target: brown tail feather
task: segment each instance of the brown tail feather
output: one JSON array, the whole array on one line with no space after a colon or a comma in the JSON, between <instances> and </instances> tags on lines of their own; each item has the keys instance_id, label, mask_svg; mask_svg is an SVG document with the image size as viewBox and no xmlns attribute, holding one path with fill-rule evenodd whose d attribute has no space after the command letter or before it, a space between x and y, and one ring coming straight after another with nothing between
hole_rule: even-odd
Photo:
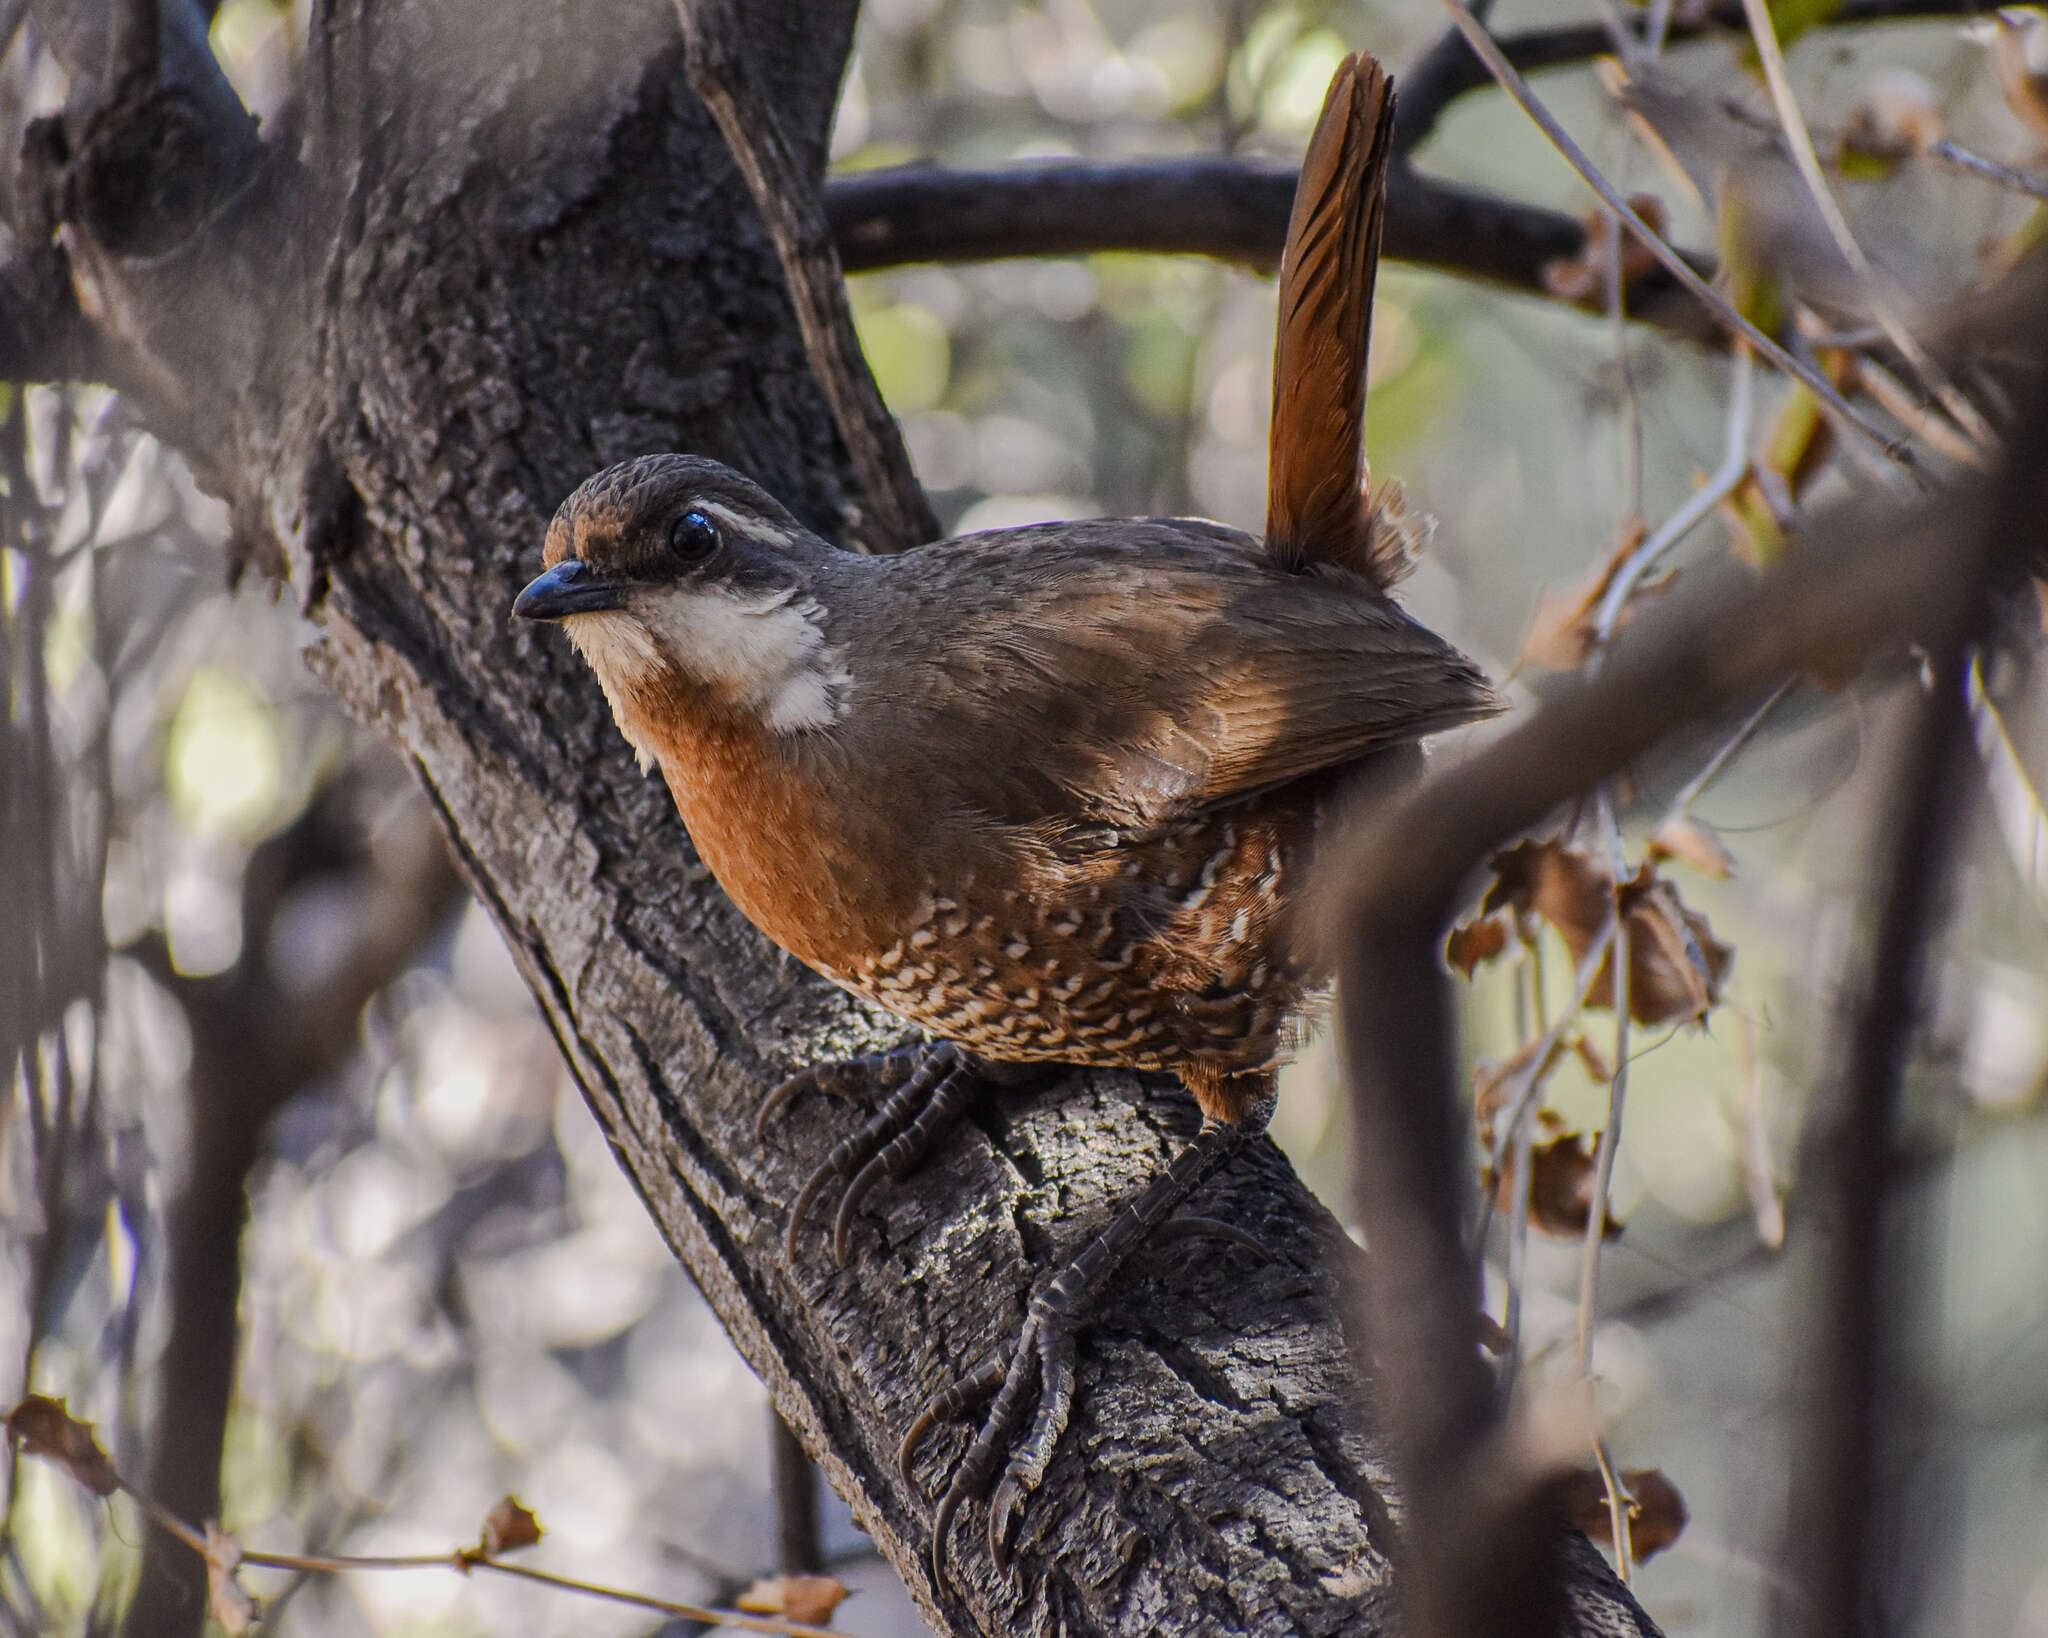
<instances>
[{"instance_id":1,"label":"brown tail feather","mask_svg":"<svg viewBox=\"0 0 2048 1638\"><path fill-rule=\"evenodd\" d=\"M1280 276L1269 477L1268 550L1290 569L1320 562L1349 568L1387 586L1398 575L1399 551L1378 551L1363 442L1365 383L1375 279L1380 250L1394 101L1390 82L1375 58L1362 53L1347 58L1334 77L1299 177Z\"/></svg>"}]
</instances>

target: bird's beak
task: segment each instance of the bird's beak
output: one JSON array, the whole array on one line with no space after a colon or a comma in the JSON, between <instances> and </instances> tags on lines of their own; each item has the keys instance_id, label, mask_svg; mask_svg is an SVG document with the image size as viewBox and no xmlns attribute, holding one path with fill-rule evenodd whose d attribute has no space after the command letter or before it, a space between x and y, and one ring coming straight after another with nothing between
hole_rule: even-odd
<instances>
[{"instance_id":1,"label":"bird's beak","mask_svg":"<svg viewBox=\"0 0 2048 1638\"><path fill-rule=\"evenodd\" d=\"M570 615L619 610L626 606L619 586L593 573L584 561L567 558L529 583L516 598L512 611L516 617L554 622Z\"/></svg>"}]
</instances>

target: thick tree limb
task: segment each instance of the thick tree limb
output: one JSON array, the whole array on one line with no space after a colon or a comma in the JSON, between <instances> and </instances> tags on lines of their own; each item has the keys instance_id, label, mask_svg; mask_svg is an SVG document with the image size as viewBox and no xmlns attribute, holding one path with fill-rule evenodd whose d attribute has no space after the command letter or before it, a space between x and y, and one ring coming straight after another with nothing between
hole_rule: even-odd
<instances>
[{"instance_id":1,"label":"thick tree limb","mask_svg":"<svg viewBox=\"0 0 2048 1638\"><path fill-rule=\"evenodd\" d=\"M809 356L859 480L864 511L846 520L845 534L874 551L901 551L938 537L938 523L913 471L907 450L860 347L841 270L818 196L820 164L803 165L784 136L774 105L757 82L733 0L676 0L692 86L716 119L775 245ZM853 6L837 7L839 49L850 43Z\"/></svg>"},{"instance_id":2,"label":"thick tree limb","mask_svg":"<svg viewBox=\"0 0 2048 1638\"><path fill-rule=\"evenodd\" d=\"M1295 168L1266 161L1208 157L1112 162L1053 161L966 172L919 166L832 178L826 185L825 204L846 270L862 271L920 261L950 262L1132 250L1209 256L1269 271L1278 266L1295 186ZM1583 254L1587 230L1574 217L1436 180L1397 162L1389 176L1385 255L1545 295L1544 268ZM1709 339L1719 332L1706 311L1662 272L1630 286L1630 313L1693 339ZM1695 265L1711 274L1712 261L1696 255Z\"/></svg>"},{"instance_id":3,"label":"thick tree limb","mask_svg":"<svg viewBox=\"0 0 2048 1638\"><path fill-rule=\"evenodd\" d=\"M1898 1520L1901 1498L1887 1493L1883 1463L1902 1317L1886 1310L1897 1258L1886 1244L1904 1082L1925 998L1928 964L1977 775L1966 682L1970 651L1992 626L1990 599L1995 583L2048 544L2048 377L2035 383L2033 410L2012 440L1990 513L1957 536L1946 565L1955 588L1924 634L1934 684L1916 699L1889 802L1872 951L1842 1025L1841 1078L1819 1102L1806 1144L1815 1176L1808 1221L1826 1239L1806 1311L1814 1337L1803 1384L1807 1396L1785 1561L1799 1596L1782 1600L1778 1625L1818 1638L1841 1629L1840 1611L1883 1608L1888 1580L1881 1562L1881 1530ZM2048 279L2042 279L2024 334L2039 338L2048 326Z\"/></svg>"}]
</instances>

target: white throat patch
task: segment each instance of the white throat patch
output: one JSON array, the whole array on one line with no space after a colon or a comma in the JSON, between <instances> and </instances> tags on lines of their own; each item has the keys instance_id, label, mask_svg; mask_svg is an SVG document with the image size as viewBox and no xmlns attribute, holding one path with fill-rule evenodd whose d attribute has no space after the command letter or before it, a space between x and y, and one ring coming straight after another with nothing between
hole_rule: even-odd
<instances>
[{"instance_id":1,"label":"white throat patch","mask_svg":"<svg viewBox=\"0 0 2048 1638\"><path fill-rule=\"evenodd\" d=\"M618 693L655 689L669 667L755 712L776 733L792 734L829 727L843 716L850 679L841 650L826 645L819 604L787 588L748 597L725 590L676 587L637 592L632 611L571 617L567 622L573 640L597 673L618 717Z\"/></svg>"}]
</instances>

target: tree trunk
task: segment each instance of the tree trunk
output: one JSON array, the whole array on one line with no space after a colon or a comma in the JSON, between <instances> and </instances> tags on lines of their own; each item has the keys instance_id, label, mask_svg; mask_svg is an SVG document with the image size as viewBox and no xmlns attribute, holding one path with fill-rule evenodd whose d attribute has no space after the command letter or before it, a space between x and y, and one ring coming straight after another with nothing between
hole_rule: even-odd
<instances>
[{"instance_id":1,"label":"tree trunk","mask_svg":"<svg viewBox=\"0 0 2048 1638\"><path fill-rule=\"evenodd\" d=\"M1022 1526L1016 1580L995 1576L969 1509L944 1588L926 1570L931 1503L896 1474L895 1444L925 1400L1016 1335L1036 1270L1085 1241L1115 1200L1194 1130L1196 1113L1177 1088L1098 1073L992 1103L910 1183L874 1197L843 1272L815 1231L788 1265L781 1230L795 1188L860 1111L807 1098L760 1144L751 1123L762 1090L795 1066L887 1043L901 1031L779 954L731 908L698 860L661 784L637 772L593 681L557 634L507 619L557 501L598 466L655 449L701 450L748 472L827 537L841 536L851 484L758 218L709 118L687 89L674 12L653 0L568 8L547 0L336 0L316 10L301 155L257 150L169 49L161 83L31 141L16 243L39 247L36 200L53 201L69 263L39 251L10 271L9 299L43 301L42 353L124 387L232 510L239 554L279 577L322 628L309 661L351 709L408 755L646 1205L799 1436L940 1629L958 1633L1378 1632L1388 1624L1391 1495L1340 1320L1350 1246L1268 1142L1231 1167L1202 1207L1249 1229L1264 1252L1198 1240L1150 1256L1084 1346L1075 1422ZM853 19L851 5L754 0L748 32L787 129L816 174ZM1653 1630L1576 1537L1561 1548L1580 1631ZM963 1445L958 1433L929 1447L920 1474L930 1485Z\"/></svg>"}]
</instances>

